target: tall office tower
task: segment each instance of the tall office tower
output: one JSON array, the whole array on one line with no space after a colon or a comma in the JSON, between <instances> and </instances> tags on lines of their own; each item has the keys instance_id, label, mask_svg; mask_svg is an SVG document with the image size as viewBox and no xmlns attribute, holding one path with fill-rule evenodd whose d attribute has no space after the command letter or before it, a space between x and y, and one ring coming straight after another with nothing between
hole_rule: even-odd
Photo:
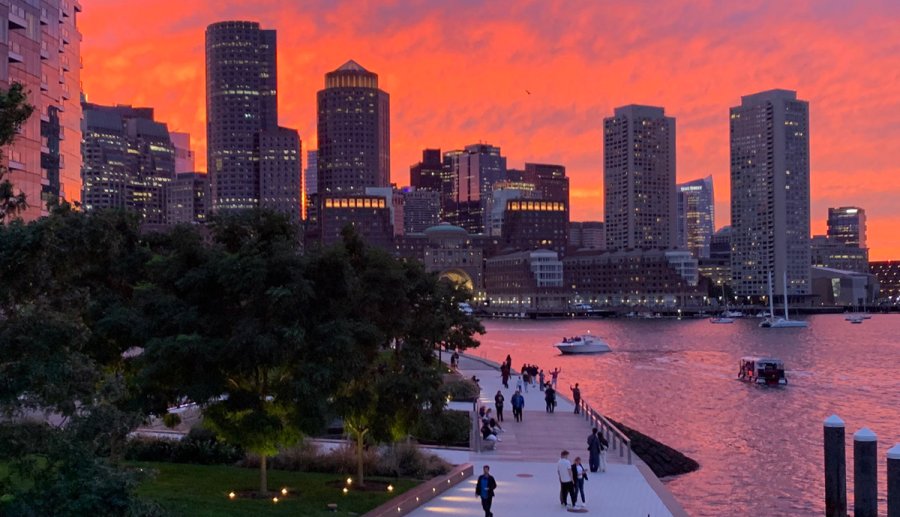
<instances>
[{"instance_id":1,"label":"tall office tower","mask_svg":"<svg viewBox=\"0 0 900 517\"><path fill-rule=\"evenodd\" d=\"M604 199L607 248L612 250L635 249L669 249L676 245L676 216L675 181L676 173L675 118L665 116L664 108L634 105L615 108L614 116L604 119Z\"/></svg>"},{"instance_id":2,"label":"tall office tower","mask_svg":"<svg viewBox=\"0 0 900 517\"><path fill-rule=\"evenodd\" d=\"M301 172L302 166L301 144L297 130L277 128L259 133L259 176L260 208L269 209L288 215L293 223L297 223L301 220L302 200Z\"/></svg>"},{"instance_id":3,"label":"tall office tower","mask_svg":"<svg viewBox=\"0 0 900 517\"><path fill-rule=\"evenodd\" d=\"M555 251L561 256L565 254L568 244L568 222L563 203L558 201L528 200L508 200L502 224L501 239L503 246L510 250L524 250L547 249Z\"/></svg>"},{"instance_id":4,"label":"tall office tower","mask_svg":"<svg viewBox=\"0 0 900 517\"><path fill-rule=\"evenodd\" d=\"M767 294L769 273L773 280L773 289L775 294L806 295L810 294L810 187L809 116L808 102L797 99L795 91L771 90L742 97L741 105L730 108L732 267L732 285L738 296L758 296ZM783 279L786 272L788 287L785 292Z\"/></svg>"},{"instance_id":5,"label":"tall office tower","mask_svg":"<svg viewBox=\"0 0 900 517\"><path fill-rule=\"evenodd\" d=\"M866 217L864 209L857 207L841 207L837 208L829 208L828 212L827 231L827 238L838 241L848 246L852 246L862 248L866 248Z\"/></svg>"},{"instance_id":6,"label":"tall office tower","mask_svg":"<svg viewBox=\"0 0 900 517\"><path fill-rule=\"evenodd\" d=\"M422 155L422 160L419 162L410 166L410 185L418 190L427 190L441 192L443 188L443 164L440 149L424 149Z\"/></svg>"},{"instance_id":7,"label":"tall office tower","mask_svg":"<svg viewBox=\"0 0 900 517\"><path fill-rule=\"evenodd\" d=\"M317 193L317 182L318 178L317 165L317 150L307 150L307 164L304 171L303 196L304 205L303 206L303 219L309 219L312 211L312 202L314 197Z\"/></svg>"},{"instance_id":8,"label":"tall office tower","mask_svg":"<svg viewBox=\"0 0 900 517\"><path fill-rule=\"evenodd\" d=\"M287 168L295 170L294 164L299 164L299 136L287 136L288 131L296 131L278 127L277 99L276 31L272 30L261 30L258 23L242 21L226 21L209 25L206 30L207 148L212 211L224 211L248 209L264 206L282 206L293 216L299 212L300 189L299 168L295 172L298 177L288 177ZM271 175L263 186L261 175L262 156L286 149L289 163L279 174L268 168L266 174ZM288 198L297 199L298 208L287 207ZM275 186L268 181L276 176L284 183ZM290 149L282 148L288 140L298 144ZM279 193L277 202L273 202L273 192ZM262 200L264 194L270 201ZM296 156L295 162L289 156Z\"/></svg>"},{"instance_id":9,"label":"tall office tower","mask_svg":"<svg viewBox=\"0 0 900 517\"><path fill-rule=\"evenodd\" d=\"M715 229L713 180L711 176L677 185L677 246L689 250L696 259L710 258L710 241Z\"/></svg>"},{"instance_id":10,"label":"tall office tower","mask_svg":"<svg viewBox=\"0 0 900 517\"><path fill-rule=\"evenodd\" d=\"M171 141L166 124L154 120L153 108L137 108L130 106L103 106L84 102L83 106L82 175L83 187L82 200L85 211L109 208L121 208L139 213L144 224L166 224L166 187L175 177L175 148Z\"/></svg>"},{"instance_id":11,"label":"tall office tower","mask_svg":"<svg viewBox=\"0 0 900 517\"><path fill-rule=\"evenodd\" d=\"M455 220L449 220L454 224L462 227L470 233L480 234L485 232L488 216L487 205L495 184L506 178L506 158L502 156L500 148L489 144L473 144L465 147L464 151L451 151L445 154L445 165L447 165L454 180L453 197L451 204L454 208Z\"/></svg>"},{"instance_id":12,"label":"tall office tower","mask_svg":"<svg viewBox=\"0 0 900 517\"><path fill-rule=\"evenodd\" d=\"M184 224L202 224L206 222L207 206L209 198L209 185L207 173L192 172L176 173L176 179L169 183L166 188L167 224L171 225Z\"/></svg>"},{"instance_id":13,"label":"tall office tower","mask_svg":"<svg viewBox=\"0 0 900 517\"><path fill-rule=\"evenodd\" d=\"M425 189L419 189L415 187L406 187L401 190L403 201L404 233L421 233L426 229L438 225L440 221L441 192Z\"/></svg>"},{"instance_id":14,"label":"tall office tower","mask_svg":"<svg viewBox=\"0 0 900 517\"><path fill-rule=\"evenodd\" d=\"M390 183L390 118L389 95L378 87L378 76L351 60L325 76L325 88L317 93L318 117L318 192L321 196L332 195L363 194L367 187L388 187Z\"/></svg>"},{"instance_id":15,"label":"tall office tower","mask_svg":"<svg viewBox=\"0 0 900 517\"><path fill-rule=\"evenodd\" d=\"M77 18L82 8L79 0L40 0L20 1L0 0L0 19L3 27L0 39L0 51L9 57L0 64L0 88L7 89L14 83L21 83L28 94L28 101L35 109L33 114L22 126L13 143L3 151L3 165L9 168L8 178L15 190L25 193L28 206L19 216L28 221L47 214L46 202L56 197L78 202L81 194L81 150L80 51L81 35L77 26Z\"/></svg>"},{"instance_id":16,"label":"tall office tower","mask_svg":"<svg viewBox=\"0 0 900 517\"><path fill-rule=\"evenodd\" d=\"M175 150L175 170L176 174L187 173L196 171L195 164L195 155L190 145L190 134L185 132L171 132L170 130L169 135Z\"/></svg>"}]
</instances>

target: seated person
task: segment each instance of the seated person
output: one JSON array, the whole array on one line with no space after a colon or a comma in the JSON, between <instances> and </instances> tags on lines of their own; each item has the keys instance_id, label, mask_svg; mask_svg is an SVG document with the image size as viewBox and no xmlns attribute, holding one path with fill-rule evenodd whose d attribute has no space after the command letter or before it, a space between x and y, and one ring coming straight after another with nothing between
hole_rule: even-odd
<instances>
[{"instance_id":1,"label":"seated person","mask_svg":"<svg viewBox=\"0 0 900 517\"><path fill-rule=\"evenodd\" d=\"M497 436L487 424L484 424L481 429L482 435L483 440L488 441L500 441L499 437Z\"/></svg>"}]
</instances>

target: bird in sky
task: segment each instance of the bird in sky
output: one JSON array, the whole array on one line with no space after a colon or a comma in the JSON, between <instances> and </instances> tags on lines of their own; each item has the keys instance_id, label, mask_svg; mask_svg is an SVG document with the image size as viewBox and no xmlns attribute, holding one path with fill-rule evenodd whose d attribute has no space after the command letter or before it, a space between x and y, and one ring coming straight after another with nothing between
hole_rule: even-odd
<instances>
[{"instance_id":1,"label":"bird in sky","mask_svg":"<svg viewBox=\"0 0 900 517\"><path fill-rule=\"evenodd\" d=\"M531 95L531 92L530 91L526 89L525 92L529 95Z\"/></svg>"}]
</instances>

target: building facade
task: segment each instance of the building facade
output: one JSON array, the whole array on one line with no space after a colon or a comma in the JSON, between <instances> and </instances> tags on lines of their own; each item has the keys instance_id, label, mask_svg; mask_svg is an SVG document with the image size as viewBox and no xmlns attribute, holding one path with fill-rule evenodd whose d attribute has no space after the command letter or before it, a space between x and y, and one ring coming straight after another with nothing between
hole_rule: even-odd
<instances>
[{"instance_id":1,"label":"building facade","mask_svg":"<svg viewBox=\"0 0 900 517\"><path fill-rule=\"evenodd\" d=\"M275 30L263 30L257 22L226 21L208 25L206 32L207 165L210 184L211 211L233 211L265 207L282 209L296 220L300 211L300 170L294 166L300 163L300 141L296 131L278 126L276 37ZM287 159L290 163L282 169L271 161L274 153L283 151L282 144L287 141L297 142L297 146L288 150ZM265 178L261 177L261 165L267 161ZM288 206L288 199L296 199L299 207ZM287 169L296 170L296 179L287 173ZM272 183L277 176L283 183Z\"/></svg>"},{"instance_id":2,"label":"building facade","mask_svg":"<svg viewBox=\"0 0 900 517\"><path fill-rule=\"evenodd\" d=\"M184 224L202 224L206 223L209 198L209 182L207 173L191 172L177 173L175 179L167 185L166 205L167 209L167 224L171 225Z\"/></svg>"},{"instance_id":3,"label":"building facade","mask_svg":"<svg viewBox=\"0 0 900 517\"><path fill-rule=\"evenodd\" d=\"M325 76L325 88L317 93L318 121L318 139L317 190L320 195L339 195L362 194L367 187L388 187L390 183L390 113L389 94L378 88L378 76L351 60Z\"/></svg>"},{"instance_id":4,"label":"building facade","mask_svg":"<svg viewBox=\"0 0 900 517\"><path fill-rule=\"evenodd\" d=\"M604 199L607 248L613 250L648 249L668 249L676 246L676 214L675 181L676 175L675 118L666 116L663 108L631 105L615 109L614 116L604 119Z\"/></svg>"},{"instance_id":5,"label":"building facade","mask_svg":"<svg viewBox=\"0 0 900 517\"><path fill-rule=\"evenodd\" d=\"M673 266L663 250L637 250L609 252L586 250L571 254L564 258L564 285L573 290L572 297L580 303L589 303L596 306L637 306L659 308L695 303L702 299L695 287L690 286Z\"/></svg>"},{"instance_id":6,"label":"building facade","mask_svg":"<svg viewBox=\"0 0 900 517\"><path fill-rule=\"evenodd\" d=\"M271 130L260 132L258 148L259 160L259 207L279 212L289 216L292 222L299 223L302 215L302 190L301 177L302 163L301 144L298 131L279 127Z\"/></svg>"},{"instance_id":7,"label":"building facade","mask_svg":"<svg viewBox=\"0 0 900 517\"><path fill-rule=\"evenodd\" d=\"M831 239L852 247L863 248L867 248L866 237L866 215L864 209L857 207L828 208L827 232L827 236Z\"/></svg>"},{"instance_id":8,"label":"building facade","mask_svg":"<svg viewBox=\"0 0 900 517\"><path fill-rule=\"evenodd\" d=\"M874 261L870 262L870 272L877 278L880 288L878 299L887 303L894 304L900 301L900 260L894 260L892 261Z\"/></svg>"},{"instance_id":9,"label":"building facade","mask_svg":"<svg viewBox=\"0 0 900 517\"><path fill-rule=\"evenodd\" d=\"M501 238L503 249L520 251L542 249L550 250L562 256L567 252L568 221L564 203L558 201L526 200L515 199L507 201L502 223Z\"/></svg>"},{"instance_id":10,"label":"building facade","mask_svg":"<svg viewBox=\"0 0 900 517\"><path fill-rule=\"evenodd\" d=\"M187 173L196 171L195 164L195 155L190 143L190 134L185 132L176 132L170 131L169 135L175 150L175 170L176 174Z\"/></svg>"},{"instance_id":11,"label":"building facade","mask_svg":"<svg viewBox=\"0 0 900 517\"><path fill-rule=\"evenodd\" d=\"M394 249L393 240L393 225L391 209L385 197L378 195L358 195L356 196L320 196L321 210L319 217L320 228L319 241L322 246L330 246L342 242L342 232L345 227L352 226L367 245L378 247L390 251Z\"/></svg>"},{"instance_id":12,"label":"building facade","mask_svg":"<svg viewBox=\"0 0 900 517\"><path fill-rule=\"evenodd\" d=\"M851 272L869 273L868 249L846 244L829 236L819 235L812 237L810 242L811 256L811 266Z\"/></svg>"},{"instance_id":13,"label":"building facade","mask_svg":"<svg viewBox=\"0 0 900 517\"><path fill-rule=\"evenodd\" d=\"M152 108L137 108L130 106L103 106L84 102L83 106L82 175L82 204L85 211L115 208L122 209L139 214L143 224L164 225L167 220L166 188L175 178L176 160L175 147L170 138L166 124L155 121Z\"/></svg>"},{"instance_id":14,"label":"building facade","mask_svg":"<svg viewBox=\"0 0 900 517\"><path fill-rule=\"evenodd\" d=\"M583 222L569 222L569 250L585 249L606 250L605 226L603 222L597 221L587 221Z\"/></svg>"},{"instance_id":15,"label":"building facade","mask_svg":"<svg viewBox=\"0 0 900 517\"><path fill-rule=\"evenodd\" d=\"M711 175L706 178L695 180L677 185L677 241L679 247L689 250L697 259L710 258L710 242L715 229L713 181Z\"/></svg>"},{"instance_id":16,"label":"building facade","mask_svg":"<svg viewBox=\"0 0 900 517\"><path fill-rule=\"evenodd\" d=\"M731 202L732 251L732 286L738 296L762 296L768 293L768 278L771 274L774 294L785 293L783 278L787 275L787 294L793 296L810 295L810 190L809 111L807 102L797 99L796 92L784 90L771 90L742 97L741 105L730 108Z\"/></svg>"},{"instance_id":17,"label":"building facade","mask_svg":"<svg viewBox=\"0 0 900 517\"><path fill-rule=\"evenodd\" d=\"M499 147L488 144L474 144L465 147L463 151L450 151L444 154L444 162L454 183L447 218L450 222L464 228L470 233L479 234L484 233L487 225L487 210L488 200L496 183L506 178L506 158L502 155Z\"/></svg>"},{"instance_id":18,"label":"building facade","mask_svg":"<svg viewBox=\"0 0 900 517\"><path fill-rule=\"evenodd\" d=\"M48 213L46 203L55 197L79 202L82 190L81 173L81 122L80 73L81 65L80 48L82 37L77 24L82 8L79 0L38 0L22 1L0 0L0 50L9 57L0 64L0 88L8 89L13 83L22 84L34 111L33 115L23 124L13 143L3 150L3 165L9 168L7 178L16 190L26 194L27 208L17 215L28 222Z\"/></svg>"},{"instance_id":19,"label":"building facade","mask_svg":"<svg viewBox=\"0 0 900 517\"><path fill-rule=\"evenodd\" d=\"M440 223L441 192L426 189L422 190L415 187L407 187L401 190L404 206L403 215L404 219L403 224L404 233L420 233L427 229Z\"/></svg>"},{"instance_id":20,"label":"building facade","mask_svg":"<svg viewBox=\"0 0 900 517\"><path fill-rule=\"evenodd\" d=\"M492 257L486 260L484 277L485 285L487 310L493 312L532 312L537 311L564 312L568 307L568 290L563 287L563 264L556 252L548 250L533 250Z\"/></svg>"}]
</instances>

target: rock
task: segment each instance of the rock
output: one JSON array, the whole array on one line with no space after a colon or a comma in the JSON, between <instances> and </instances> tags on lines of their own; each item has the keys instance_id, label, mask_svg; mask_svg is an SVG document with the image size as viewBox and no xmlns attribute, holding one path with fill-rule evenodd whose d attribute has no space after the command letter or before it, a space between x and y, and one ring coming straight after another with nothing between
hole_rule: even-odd
<instances>
[{"instance_id":1,"label":"rock","mask_svg":"<svg viewBox=\"0 0 900 517\"><path fill-rule=\"evenodd\" d=\"M631 440L632 450L647 464L657 477L664 477L688 473L699 469L699 463L676 450L646 435L608 417L607 418L616 426Z\"/></svg>"}]
</instances>

